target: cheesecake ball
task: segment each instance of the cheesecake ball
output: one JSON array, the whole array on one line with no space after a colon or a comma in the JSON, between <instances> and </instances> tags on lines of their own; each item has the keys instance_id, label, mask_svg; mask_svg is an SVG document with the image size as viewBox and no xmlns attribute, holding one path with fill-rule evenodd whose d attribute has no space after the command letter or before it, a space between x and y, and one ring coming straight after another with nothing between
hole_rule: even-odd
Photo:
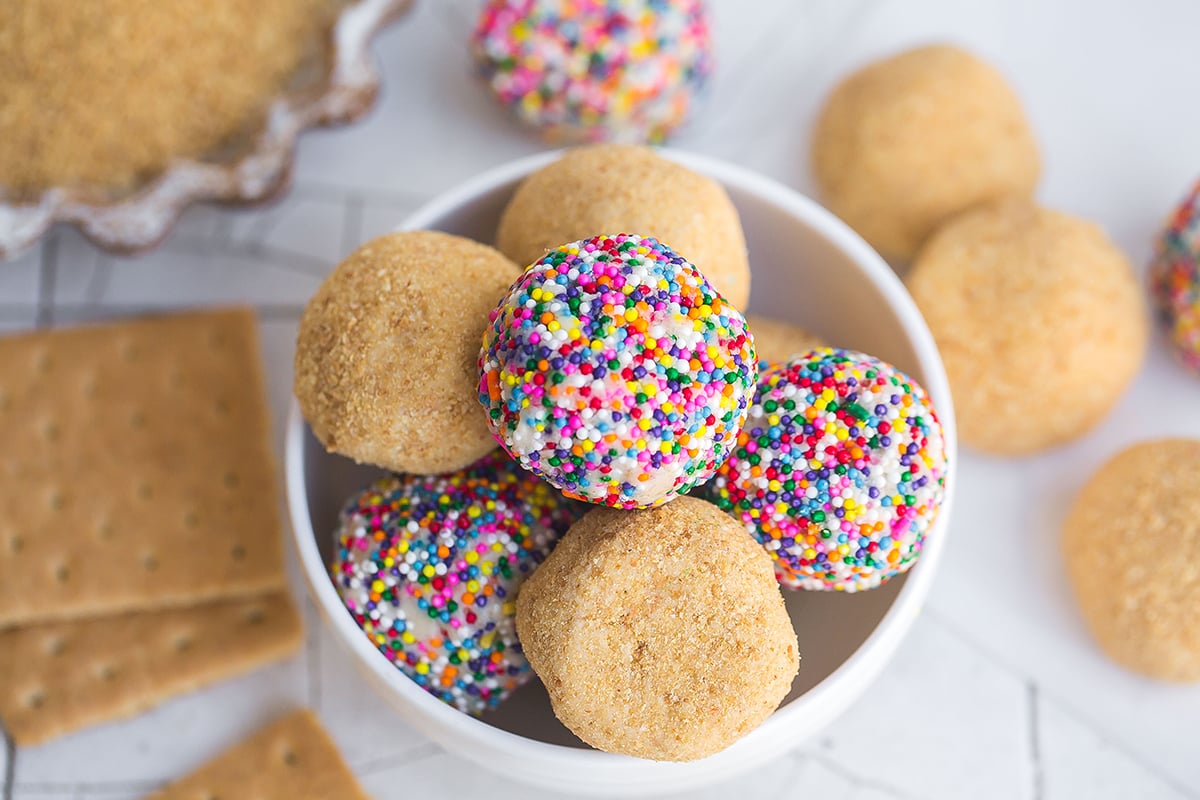
<instances>
[{"instance_id":1,"label":"cheesecake ball","mask_svg":"<svg viewBox=\"0 0 1200 800\"><path fill-rule=\"evenodd\" d=\"M540 565L583 509L497 451L463 470L436 476L391 475L379 479L346 502L335 538L331 576L345 606L368 638L395 666L429 693L465 712L477 714L494 707L532 676L515 634L515 601L520 584Z\"/></svg>"},{"instance_id":2,"label":"cheesecake ball","mask_svg":"<svg viewBox=\"0 0 1200 800\"><path fill-rule=\"evenodd\" d=\"M1174 352L1184 365L1200 373L1200 181L1175 210L1159 238L1151 271L1151 279L1158 310Z\"/></svg>"},{"instance_id":3,"label":"cheesecake ball","mask_svg":"<svg viewBox=\"0 0 1200 800\"><path fill-rule=\"evenodd\" d=\"M527 268L492 314L480 354L478 396L497 441L519 462L572 497L621 508L659 506L709 478L736 440L754 390L758 362L741 313L727 304L692 264L655 239L622 234L601 236L562 246Z\"/></svg>"},{"instance_id":4,"label":"cheesecake ball","mask_svg":"<svg viewBox=\"0 0 1200 800\"><path fill-rule=\"evenodd\" d=\"M950 45L934 45L911 50L870 64L843 80L832 92L819 115L812 141L812 170L824 202L889 260L907 262L939 224L974 205L1011 196L1029 198L1035 190L1040 170L1037 146L1016 93L996 70L972 54Z\"/></svg>"},{"instance_id":5,"label":"cheesecake ball","mask_svg":"<svg viewBox=\"0 0 1200 800\"><path fill-rule=\"evenodd\" d=\"M1127 669L1165 681L1200 682L1200 627L1197 623L1200 593L1200 440L1168 439L1137 444L1116 455L1089 479L1073 505L1063 528L1062 546L1069 582L1090 631L1105 653Z\"/></svg>"},{"instance_id":6,"label":"cheesecake ball","mask_svg":"<svg viewBox=\"0 0 1200 800\"><path fill-rule=\"evenodd\" d=\"M800 326L780 320L759 315L746 314L747 325L753 337L760 364L764 366L771 363L786 363L794 357L826 345L820 338Z\"/></svg>"},{"instance_id":7,"label":"cheesecake ball","mask_svg":"<svg viewBox=\"0 0 1200 800\"><path fill-rule=\"evenodd\" d=\"M709 12L701 0L486 0L472 36L472 52L480 73L497 99L525 123L543 132L551 141L615 141L636 143L664 141L690 117L709 78L713 63Z\"/></svg>"},{"instance_id":8,"label":"cheesecake ball","mask_svg":"<svg viewBox=\"0 0 1200 800\"><path fill-rule=\"evenodd\" d=\"M766 369L760 376L754 403L732 454L700 493L739 521L771 556L779 582L787 588L852 592L871 589L910 569L917 561L946 496L947 448L938 415L924 389L901 371L883 361L857 352L822 348Z\"/></svg>"},{"instance_id":9,"label":"cheesecake ball","mask_svg":"<svg viewBox=\"0 0 1200 800\"><path fill-rule=\"evenodd\" d=\"M750 295L750 273L746 243L737 211L721 185L644 147L609 145L576 148L526 178L503 211L497 234L497 247L516 263L527 266L562 244L604 233L637 233L658 239L695 264L727 301L740 310L745 308Z\"/></svg>"},{"instance_id":10,"label":"cheesecake ball","mask_svg":"<svg viewBox=\"0 0 1200 800\"><path fill-rule=\"evenodd\" d=\"M952 389L960 438L969 446L995 455L1017 455L1036 452L1073 439L1092 428L1109 412L1142 365L1148 337L1148 322L1142 290L1126 257L1095 224L1022 201L1007 201L966 212L940 229L918 255L906 282L939 347Z\"/></svg>"},{"instance_id":11,"label":"cheesecake ball","mask_svg":"<svg viewBox=\"0 0 1200 800\"><path fill-rule=\"evenodd\" d=\"M296 349L294 390L302 411L315 436L329 451L399 472L434 474L459 469L478 459L496 447L475 398L479 344L490 313L521 269L491 247L432 230L392 233L366 243L335 268L308 303L301 318Z\"/></svg>"},{"instance_id":12,"label":"cheesecake ball","mask_svg":"<svg viewBox=\"0 0 1200 800\"><path fill-rule=\"evenodd\" d=\"M686 496L662 507L639 511L593 510L572 527L554 552L522 588L517 601L517 630L533 669L545 685L557 718L585 742L604 751L663 761L690 761L719 752L761 724L785 697L799 668L798 643L767 556L736 522L705 501Z\"/></svg>"}]
</instances>

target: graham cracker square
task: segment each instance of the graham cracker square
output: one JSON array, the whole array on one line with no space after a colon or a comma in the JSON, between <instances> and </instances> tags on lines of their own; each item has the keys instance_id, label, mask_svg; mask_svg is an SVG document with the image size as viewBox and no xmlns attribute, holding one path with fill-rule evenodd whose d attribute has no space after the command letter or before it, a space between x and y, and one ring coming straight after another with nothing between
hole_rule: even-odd
<instances>
[{"instance_id":1,"label":"graham cracker square","mask_svg":"<svg viewBox=\"0 0 1200 800\"><path fill-rule=\"evenodd\" d=\"M51 623L0 632L0 716L17 746L35 745L88 726L136 714L170 698L281 659L296 651L303 638L303 624L288 592L279 592L257 597L226 600L193 607Z\"/></svg>"},{"instance_id":2,"label":"graham cracker square","mask_svg":"<svg viewBox=\"0 0 1200 800\"><path fill-rule=\"evenodd\" d=\"M310 711L300 710L280 719L216 758L189 776L150 796L147 800L195 800L199 798L277 800L369 800L315 716Z\"/></svg>"},{"instance_id":3,"label":"graham cracker square","mask_svg":"<svg viewBox=\"0 0 1200 800\"><path fill-rule=\"evenodd\" d=\"M0 600L0 626L192 604L216 598L257 594L284 587L283 557L269 421L255 318L248 308L176 314L0 338Z\"/></svg>"}]
</instances>

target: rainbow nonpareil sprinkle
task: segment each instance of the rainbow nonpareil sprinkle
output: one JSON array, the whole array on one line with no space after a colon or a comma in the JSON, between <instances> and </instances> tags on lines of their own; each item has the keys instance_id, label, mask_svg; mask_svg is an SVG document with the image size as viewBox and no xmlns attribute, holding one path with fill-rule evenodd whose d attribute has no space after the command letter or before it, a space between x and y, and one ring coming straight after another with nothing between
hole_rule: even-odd
<instances>
[{"instance_id":1,"label":"rainbow nonpareil sprinkle","mask_svg":"<svg viewBox=\"0 0 1200 800\"><path fill-rule=\"evenodd\" d=\"M440 476L391 476L380 479L346 503L336 537L332 577L347 609L375 646L420 687L461 710L476 714L494 707L532 675L519 645L515 629L515 597L520 583L542 562L584 507L567 499L497 451L462 471Z\"/></svg>"},{"instance_id":2,"label":"rainbow nonpareil sprinkle","mask_svg":"<svg viewBox=\"0 0 1200 800\"><path fill-rule=\"evenodd\" d=\"M911 567L916 561L944 497L946 457L940 424L924 390L901 372L876 358L845 350L817 349L784 365L772 365L761 375L751 412L732 454L701 493L744 524L772 556L780 583L790 588L852 592L873 588Z\"/></svg>"},{"instance_id":3,"label":"rainbow nonpareil sprinkle","mask_svg":"<svg viewBox=\"0 0 1200 800\"><path fill-rule=\"evenodd\" d=\"M1160 313L1175 351L1185 365L1200 372L1200 180L1191 192L1175 210L1158 241L1155 258L1151 268L1151 278Z\"/></svg>"},{"instance_id":4,"label":"rainbow nonpareil sprinkle","mask_svg":"<svg viewBox=\"0 0 1200 800\"><path fill-rule=\"evenodd\" d=\"M482 74L497 98L523 121L542 130L552 139L574 141L661 142L688 118L712 69L709 14L702 0L488 0L479 18L472 39L473 54Z\"/></svg>"},{"instance_id":5,"label":"rainbow nonpareil sprinkle","mask_svg":"<svg viewBox=\"0 0 1200 800\"><path fill-rule=\"evenodd\" d=\"M655 239L623 234L597 237L559 247L528 268L491 316L481 351L479 396L494 436L512 456L570 496L619 508L656 506L708 479L728 453L747 414L758 370L753 345L740 312L728 305L694 266Z\"/></svg>"}]
</instances>

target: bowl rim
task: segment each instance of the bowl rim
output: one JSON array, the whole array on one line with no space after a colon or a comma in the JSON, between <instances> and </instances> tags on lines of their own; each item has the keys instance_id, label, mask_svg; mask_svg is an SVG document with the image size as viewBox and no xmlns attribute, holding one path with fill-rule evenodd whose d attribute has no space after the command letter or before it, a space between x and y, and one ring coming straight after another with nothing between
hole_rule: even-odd
<instances>
[{"instance_id":1,"label":"bowl rim","mask_svg":"<svg viewBox=\"0 0 1200 800\"><path fill-rule=\"evenodd\" d=\"M476 747L500 757L519 758L522 770L514 776L547 786L562 786L561 773L582 777L606 769L604 789L637 790L656 778L671 777L673 789L685 788L678 780L686 775L695 783L718 774L728 776L794 747L800 741L786 735L803 718L813 731L825 726L850 705L884 669L918 615L941 561L952 511L958 460L954 410L947 377L933 337L902 281L875 250L832 213L794 189L751 170L700 154L661 148L657 152L724 185L757 196L818 233L856 264L882 293L908 337L923 376L921 383L938 407L948 461L945 500L920 558L920 568L911 570L899 592L872 632L841 665L802 695L777 709L762 725L725 750L700 761L681 763L657 762L534 740L496 727L444 704L402 674L372 645L345 611L317 547L305 486L304 446L308 428L293 397L287 427L285 472L294 543L311 591L330 626L368 672L387 686L413 713L407 720L435 740L486 766L486 756ZM403 220L398 230L424 229L466 203L516 181L562 156L564 149L525 157L496 166L438 195Z\"/></svg>"}]
</instances>

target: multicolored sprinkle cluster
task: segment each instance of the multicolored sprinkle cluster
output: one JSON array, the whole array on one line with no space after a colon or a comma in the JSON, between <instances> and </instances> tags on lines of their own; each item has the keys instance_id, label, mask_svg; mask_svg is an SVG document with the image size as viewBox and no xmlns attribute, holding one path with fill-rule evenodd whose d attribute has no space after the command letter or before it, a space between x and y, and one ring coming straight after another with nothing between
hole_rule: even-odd
<instances>
[{"instance_id":1,"label":"multicolored sprinkle cluster","mask_svg":"<svg viewBox=\"0 0 1200 800\"><path fill-rule=\"evenodd\" d=\"M856 352L823 348L798 357L786 365L772 365L760 375L757 395L733 454L703 491L713 502L742 522L773 556L779 581L789 588L853 592L873 588L914 565L943 499L946 457L940 424L924 390L901 372L879 360Z\"/></svg>"},{"instance_id":2,"label":"multicolored sprinkle cluster","mask_svg":"<svg viewBox=\"0 0 1200 800\"><path fill-rule=\"evenodd\" d=\"M711 71L710 17L702 0L488 0L478 20L471 44L476 62L495 95L527 123L542 129L552 139L581 141L660 142L670 135L689 115Z\"/></svg>"},{"instance_id":3,"label":"multicolored sprinkle cluster","mask_svg":"<svg viewBox=\"0 0 1200 800\"><path fill-rule=\"evenodd\" d=\"M349 501L342 514L331 575L347 609L377 648L403 672L430 693L461 710L476 714L494 707L530 677L530 667L521 651L515 632L515 596L520 583L540 564L583 509L528 473L498 451L462 471L442 476L390 476L379 480Z\"/></svg>"},{"instance_id":4,"label":"multicolored sprinkle cluster","mask_svg":"<svg viewBox=\"0 0 1200 800\"><path fill-rule=\"evenodd\" d=\"M1160 237L1151 271L1154 290L1162 317L1174 347L1184 364L1200 372L1200 180L1190 193L1175 211Z\"/></svg>"},{"instance_id":5,"label":"multicolored sprinkle cluster","mask_svg":"<svg viewBox=\"0 0 1200 800\"><path fill-rule=\"evenodd\" d=\"M727 455L748 411L758 369L753 344L741 313L726 303L694 266L655 239L623 234L596 237L560 247L529 267L492 314L481 351L479 397L494 435L512 456L572 497L620 508L641 508L660 504L708 479Z\"/></svg>"}]
</instances>

